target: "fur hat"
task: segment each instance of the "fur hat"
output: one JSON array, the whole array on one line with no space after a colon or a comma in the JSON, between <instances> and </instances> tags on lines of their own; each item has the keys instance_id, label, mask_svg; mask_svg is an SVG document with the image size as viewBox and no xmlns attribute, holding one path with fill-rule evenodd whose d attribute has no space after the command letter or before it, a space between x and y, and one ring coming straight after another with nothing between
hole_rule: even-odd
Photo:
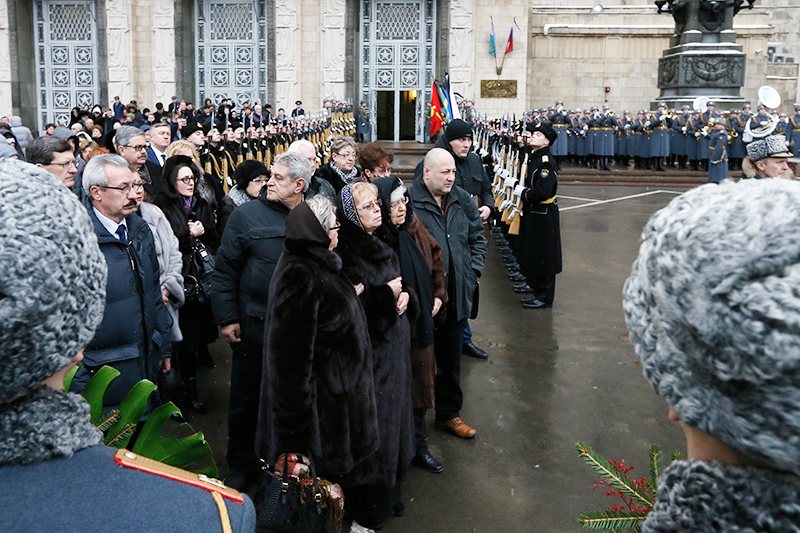
<instances>
[{"instance_id":1,"label":"fur hat","mask_svg":"<svg viewBox=\"0 0 800 533\"><path fill-rule=\"evenodd\" d=\"M755 162L760 161L768 157L788 158L792 156L787 150L785 138L783 135L771 135L762 139L754 140L746 146L747 154L751 161Z\"/></svg>"},{"instance_id":2,"label":"fur hat","mask_svg":"<svg viewBox=\"0 0 800 533\"><path fill-rule=\"evenodd\" d=\"M743 452L778 468L800 474L800 293L800 234L796 231L800 221L800 183L782 179L766 179L706 185L683 194L651 217L644 230L639 254L624 288L623 304L627 325L645 376L683 422Z\"/></svg>"},{"instance_id":3,"label":"fur hat","mask_svg":"<svg viewBox=\"0 0 800 533\"><path fill-rule=\"evenodd\" d=\"M54 176L32 165L14 160L1 160L0 165L0 261L0 397L0 405L6 404L35 390L41 382L68 365L76 354L91 341L104 313L107 268L86 210L75 195Z\"/></svg>"},{"instance_id":4,"label":"fur hat","mask_svg":"<svg viewBox=\"0 0 800 533\"><path fill-rule=\"evenodd\" d=\"M455 119L446 126L445 137L447 141L465 138L472 138L473 133L471 127L463 120L459 119Z\"/></svg>"}]
</instances>

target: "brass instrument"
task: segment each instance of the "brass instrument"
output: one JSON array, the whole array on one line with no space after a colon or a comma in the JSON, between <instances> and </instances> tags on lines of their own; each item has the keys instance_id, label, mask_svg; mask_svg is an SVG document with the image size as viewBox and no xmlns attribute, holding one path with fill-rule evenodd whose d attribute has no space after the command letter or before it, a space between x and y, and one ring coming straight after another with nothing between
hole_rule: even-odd
<instances>
[{"instance_id":1,"label":"brass instrument","mask_svg":"<svg viewBox=\"0 0 800 533\"><path fill-rule=\"evenodd\" d=\"M610 116L615 116L615 112L612 110L607 114Z\"/></svg>"},{"instance_id":2,"label":"brass instrument","mask_svg":"<svg viewBox=\"0 0 800 533\"><path fill-rule=\"evenodd\" d=\"M754 116L749 118L745 126L745 131L743 137L743 141L748 142L755 138L763 138L773 133L778 125L778 120L772 115L768 114L768 122L755 128L751 128ZM780 107L781 103L781 97L777 90L769 86L761 86L758 91L759 101L765 106L770 109L776 109Z\"/></svg>"},{"instance_id":3,"label":"brass instrument","mask_svg":"<svg viewBox=\"0 0 800 533\"><path fill-rule=\"evenodd\" d=\"M674 113L675 114L673 109L668 109L665 114L666 117L670 119L671 119L674 117Z\"/></svg>"}]
</instances>

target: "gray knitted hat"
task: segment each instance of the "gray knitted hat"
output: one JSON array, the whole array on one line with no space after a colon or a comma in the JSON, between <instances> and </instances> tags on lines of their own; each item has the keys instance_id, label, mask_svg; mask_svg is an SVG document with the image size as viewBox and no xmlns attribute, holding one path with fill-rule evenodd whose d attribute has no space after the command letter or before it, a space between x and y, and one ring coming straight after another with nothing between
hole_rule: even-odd
<instances>
[{"instance_id":1,"label":"gray knitted hat","mask_svg":"<svg viewBox=\"0 0 800 533\"><path fill-rule=\"evenodd\" d=\"M626 321L646 378L683 421L752 457L800 475L800 231L800 183L783 179L765 179L706 185L683 194L651 217L643 232L639 254L622 293Z\"/></svg>"},{"instance_id":2,"label":"gray knitted hat","mask_svg":"<svg viewBox=\"0 0 800 533\"><path fill-rule=\"evenodd\" d=\"M33 391L41 382L69 364L73 358L92 338L104 312L107 269L88 215L76 196L54 176L39 168L18 160L0 160L0 287L0 405L8 403Z\"/></svg>"}]
</instances>

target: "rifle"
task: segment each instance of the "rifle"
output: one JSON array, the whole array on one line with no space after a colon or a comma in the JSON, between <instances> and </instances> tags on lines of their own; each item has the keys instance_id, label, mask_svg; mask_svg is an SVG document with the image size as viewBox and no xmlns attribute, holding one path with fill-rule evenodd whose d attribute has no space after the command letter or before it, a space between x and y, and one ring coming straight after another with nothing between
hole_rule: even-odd
<instances>
[{"instance_id":1,"label":"rifle","mask_svg":"<svg viewBox=\"0 0 800 533\"><path fill-rule=\"evenodd\" d=\"M510 222L509 231L509 235L518 235L520 230L522 211L522 198L518 195L514 195L515 199L513 208L508 218ZM527 177L528 155L527 152L520 170L520 178L519 182L523 185Z\"/></svg>"}]
</instances>

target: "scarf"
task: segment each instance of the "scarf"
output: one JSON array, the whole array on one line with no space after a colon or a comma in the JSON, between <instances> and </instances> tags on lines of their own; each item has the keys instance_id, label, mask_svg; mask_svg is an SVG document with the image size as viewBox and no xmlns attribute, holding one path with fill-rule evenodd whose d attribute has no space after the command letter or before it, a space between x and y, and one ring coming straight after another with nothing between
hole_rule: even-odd
<instances>
[{"instance_id":1,"label":"scarf","mask_svg":"<svg viewBox=\"0 0 800 533\"><path fill-rule=\"evenodd\" d=\"M344 216L347 220L354 224L362 230L365 230L358 214L357 208L353 197L351 184L347 184L342 189L340 193L341 205Z\"/></svg>"},{"instance_id":2,"label":"scarf","mask_svg":"<svg viewBox=\"0 0 800 533\"><path fill-rule=\"evenodd\" d=\"M238 185L234 185L229 191L227 196L233 202L236 207L238 207L249 201L253 200L253 197L249 196L243 189L239 189Z\"/></svg>"},{"instance_id":3,"label":"scarf","mask_svg":"<svg viewBox=\"0 0 800 533\"><path fill-rule=\"evenodd\" d=\"M331 159L330 164L331 169L340 177L345 184L352 184L356 178L358 174L358 168L354 165L350 172L346 174L337 166L335 162Z\"/></svg>"},{"instance_id":4,"label":"scarf","mask_svg":"<svg viewBox=\"0 0 800 533\"><path fill-rule=\"evenodd\" d=\"M81 396L61 390L56 391L44 386L32 394L0 407L0 466L30 464L62 457L70 457L76 452L91 446L103 444L103 435L90 421L89 406Z\"/></svg>"},{"instance_id":5,"label":"scarf","mask_svg":"<svg viewBox=\"0 0 800 533\"><path fill-rule=\"evenodd\" d=\"M673 533L723 531L727 533L747 533L770 532L793 533L800 532L800 478L794 475L747 467L737 467L720 462L680 461L674 463L667 468L659 481L657 502L642 527L642 533Z\"/></svg>"}]
</instances>

